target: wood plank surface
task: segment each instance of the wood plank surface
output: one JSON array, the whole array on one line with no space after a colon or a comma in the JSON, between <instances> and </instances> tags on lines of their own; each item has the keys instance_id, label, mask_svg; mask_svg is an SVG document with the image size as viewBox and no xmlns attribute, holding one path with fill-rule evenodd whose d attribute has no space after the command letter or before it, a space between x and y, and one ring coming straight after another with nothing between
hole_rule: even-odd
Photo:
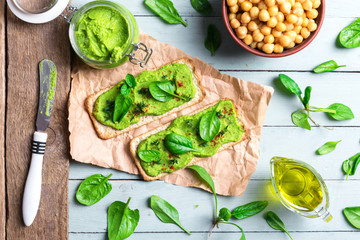
<instances>
[{"instance_id":1,"label":"wood plank surface","mask_svg":"<svg viewBox=\"0 0 360 240\"><path fill-rule=\"evenodd\" d=\"M25 23L18 19L8 10L7 15L7 31L8 75L6 137L6 159L8 212L7 229L7 239L68 239L68 182L69 148L67 126L67 98L70 87L70 49L68 37L68 24L60 18L50 23L38 25ZM44 159L42 180L43 180L40 206L34 223L29 227L25 227L22 217L22 197L31 157L31 147L38 105L39 81L38 62L45 58L53 60L57 67L58 75L55 103L48 131L49 135Z\"/></svg>"},{"instance_id":2,"label":"wood plank surface","mask_svg":"<svg viewBox=\"0 0 360 240\"><path fill-rule=\"evenodd\" d=\"M6 205L5 191L6 187L5 182L5 147L4 143L5 137L5 132L4 128L5 120L5 106L6 86L5 71L6 67L5 48L5 25L6 21L5 16L5 1L1 1L0 4L0 114L0 174L0 240L4 240L6 235L5 229L6 217Z\"/></svg>"}]
</instances>

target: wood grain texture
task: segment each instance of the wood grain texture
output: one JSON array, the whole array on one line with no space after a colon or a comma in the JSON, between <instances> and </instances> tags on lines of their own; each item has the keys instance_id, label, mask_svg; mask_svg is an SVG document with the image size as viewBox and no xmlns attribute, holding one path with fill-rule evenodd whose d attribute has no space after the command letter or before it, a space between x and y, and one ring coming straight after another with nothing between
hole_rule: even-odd
<instances>
[{"instance_id":1,"label":"wood grain texture","mask_svg":"<svg viewBox=\"0 0 360 240\"><path fill-rule=\"evenodd\" d=\"M0 240L4 240L6 234L5 229L6 217L6 213L5 200L6 202L5 193L5 152L4 145L5 133L4 129L5 119L5 103L6 87L5 70L6 66L5 51L5 23L6 25L5 16L5 1L1 1L0 4L0 114L0 173Z\"/></svg>"},{"instance_id":2,"label":"wood grain texture","mask_svg":"<svg viewBox=\"0 0 360 240\"><path fill-rule=\"evenodd\" d=\"M67 97L70 87L70 46L67 34L68 30L68 24L60 18L50 23L39 25L25 23L18 19L8 10L7 19L7 33L8 73L6 139L6 170L8 207L7 234L7 239L68 239L68 184L69 148L67 126ZM45 58L53 60L57 67L58 75L55 103L48 131L48 138L43 167L41 203L35 221L30 227L25 227L22 217L22 199L24 186L27 175L31 157L31 145L35 124L38 103L39 85L38 62Z\"/></svg>"}]
</instances>

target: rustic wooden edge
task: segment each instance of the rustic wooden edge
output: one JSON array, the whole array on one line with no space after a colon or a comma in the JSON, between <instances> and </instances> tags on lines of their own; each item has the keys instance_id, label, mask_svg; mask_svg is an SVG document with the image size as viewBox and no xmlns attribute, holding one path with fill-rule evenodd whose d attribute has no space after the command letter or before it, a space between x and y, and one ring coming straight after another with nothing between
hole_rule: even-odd
<instances>
[{"instance_id":1,"label":"rustic wooden edge","mask_svg":"<svg viewBox=\"0 0 360 240\"><path fill-rule=\"evenodd\" d=\"M6 239L68 239L68 186L69 152L67 115L67 100L70 87L70 45L67 32L69 26L63 19L59 18L49 23L43 24L30 24L23 22L14 16L8 9L6 14L7 40L7 69L6 112L6 144L5 148L6 160L7 210ZM39 210L33 224L29 227L25 227L22 216L22 201L24 186L27 175L31 157L31 144L35 127L39 91L38 62L45 58L51 59L56 65L58 73L55 103L48 131L49 136L44 157L42 180L42 192Z\"/></svg>"}]
</instances>

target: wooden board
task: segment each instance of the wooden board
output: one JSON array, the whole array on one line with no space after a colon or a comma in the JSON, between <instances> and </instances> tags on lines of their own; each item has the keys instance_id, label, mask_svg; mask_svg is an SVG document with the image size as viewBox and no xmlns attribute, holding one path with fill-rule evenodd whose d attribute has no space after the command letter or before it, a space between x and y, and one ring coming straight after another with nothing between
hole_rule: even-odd
<instances>
[{"instance_id":1,"label":"wooden board","mask_svg":"<svg viewBox=\"0 0 360 240\"><path fill-rule=\"evenodd\" d=\"M4 145L5 133L4 129L5 119L5 103L6 88L5 69L6 68L5 64L5 1L1 1L0 4L0 114L0 131L0 240L5 240L5 224L6 220L5 195L5 152Z\"/></svg>"},{"instance_id":2,"label":"wooden board","mask_svg":"<svg viewBox=\"0 0 360 240\"><path fill-rule=\"evenodd\" d=\"M67 124L67 97L70 87L70 47L67 33L69 26L61 17L50 23L38 25L25 23L18 19L8 10L7 15L7 32L8 74L6 134L6 167L8 214L8 218L6 227L7 239L68 239L68 180L69 150ZM38 62L45 58L53 60L57 67L58 73L56 95L54 108L48 131L49 135L43 164L42 191L40 207L34 222L30 227L25 227L22 217L22 199L24 186L27 175L31 157L31 145L35 124L39 91Z\"/></svg>"}]
</instances>

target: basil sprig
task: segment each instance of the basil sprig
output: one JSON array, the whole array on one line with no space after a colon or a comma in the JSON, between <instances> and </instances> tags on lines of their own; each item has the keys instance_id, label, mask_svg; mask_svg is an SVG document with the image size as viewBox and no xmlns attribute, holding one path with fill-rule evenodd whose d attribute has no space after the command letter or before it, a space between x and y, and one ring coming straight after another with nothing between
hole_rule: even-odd
<instances>
[{"instance_id":1,"label":"basil sprig","mask_svg":"<svg viewBox=\"0 0 360 240\"><path fill-rule=\"evenodd\" d=\"M187 28L187 24L181 17L171 1L169 0L145 0L145 5L147 6L161 18L166 22L170 24L183 24Z\"/></svg>"},{"instance_id":2,"label":"basil sprig","mask_svg":"<svg viewBox=\"0 0 360 240\"><path fill-rule=\"evenodd\" d=\"M340 140L338 141L333 141L327 142L321 146L321 147L317 149L316 153L320 155L324 155L330 153L335 150L338 143L342 141Z\"/></svg>"},{"instance_id":3,"label":"basil sprig","mask_svg":"<svg viewBox=\"0 0 360 240\"><path fill-rule=\"evenodd\" d=\"M340 33L339 36L339 40L342 46L346 47L347 48L351 48L360 47L360 18L358 18L358 19L348 26L343 29Z\"/></svg>"},{"instance_id":4,"label":"basil sprig","mask_svg":"<svg viewBox=\"0 0 360 240\"><path fill-rule=\"evenodd\" d=\"M359 206L357 207L346 207L343 212L344 212L344 214L349 223L355 227L355 228L360 229L360 208Z\"/></svg>"},{"instance_id":5,"label":"basil sprig","mask_svg":"<svg viewBox=\"0 0 360 240\"><path fill-rule=\"evenodd\" d=\"M181 135L174 133L169 133L165 138L165 142L164 142L167 149L172 153L177 155L186 153L190 151L195 152L200 152L200 151L193 148L193 142L189 139Z\"/></svg>"},{"instance_id":6,"label":"basil sprig","mask_svg":"<svg viewBox=\"0 0 360 240\"><path fill-rule=\"evenodd\" d=\"M199 125L199 130L200 136L203 140L208 141L209 141L213 140L220 130L221 123L216 113L217 113L217 109L222 100L220 100L213 110L207 113L202 116Z\"/></svg>"},{"instance_id":7,"label":"basil sprig","mask_svg":"<svg viewBox=\"0 0 360 240\"><path fill-rule=\"evenodd\" d=\"M138 151L138 155L141 160L148 163L151 162L156 162L160 160L160 152L156 150L140 150L142 151Z\"/></svg>"},{"instance_id":8,"label":"basil sprig","mask_svg":"<svg viewBox=\"0 0 360 240\"><path fill-rule=\"evenodd\" d=\"M131 88L134 88L136 85L135 77L133 75L129 74L127 74L125 80L125 82L121 85L120 92L123 95L127 95L131 92Z\"/></svg>"},{"instance_id":9,"label":"basil sprig","mask_svg":"<svg viewBox=\"0 0 360 240\"><path fill-rule=\"evenodd\" d=\"M216 56L215 55L216 50L220 47L222 41L221 38L221 34L220 32L214 24L209 24L207 30L207 35L204 43L207 50L208 49L210 51L212 56Z\"/></svg>"},{"instance_id":10,"label":"basil sprig","mask_svg":"<svg viewBox=\"0 0 360 240\"><path fill-rule=\"evenodd\" d=\"M293 239L287 230L284 224L280 218L274 212L270 211L265 216L266 221L270 227L276 230L280 230L284 232L293 240Z\"/></svg>"},{"instance_id":11,"label":"basil sprig","mask_svg":"<svg viewBox=\"0 0 360 240\"><path fill-rule=\"evenodd\" d=\"M349 159L344 161L342 167L343 170L347 176L346 180L347 178L348 180L349 175L353 176L355 173L358 166L360 162L360 153L357 153Z\"/></svg>"},{"instance_id":12,"label":"basil sprig","mask_svg":"<svg viewBox=\"0 0 360 240\"><path fill-rule=\"evenodd\" d=\"M177 225L187 233L191 235L191 232L190 232L184 228L180 222L179 218L179 214L176 208L171 205L170 203L158 196L154 195L152 195L150 201L150 206L152 210L153 210L155 214L162 222L167 223L172 223Z\"/></svg>"},{"instance_id":13,"label":"basil sprig","mask_svg":"<svg viewBox=\"0 0 360 240\"><path fill-rule=\"evenodd\" d=\"M111 174L106 177L101 174L94 174L94 175L87 177L80 185L76 193L76 199L77 199L79 203L86 205L92 205L98 202L108 194L112 190L112 186L108 181L108 179L113 175Z\"/></svg>"},{"instance_id":14,"label":"basil sprig","mask_svg":"<svg viewBox=\"0 0 360 240\"><path fill-rule=\"evenodd\" d=\"M158 101L165 102L169 101L175 97L179 98L186 101L187 99L183 97L176 94L175 93L175 87L173 83L171 81L167 80L165 81L158 81L150 83L149 88L150 93L154 99Z\"/></svg>"},{"instance_id":15,"label":"basil sprig","mask_svg":"<svg viewBox=\"0 0 360 240\"><path fill-rule=\"evenodd\" d=\"M108 236L109 240L123 240L129 237L135 230L138 224L140 218L139 209L131 210L128 205L131 199L130 197L126 203L120 201L116 201L111 204L108 210Z\"/></svg>"},{"instance_id":16,"label":"basil sprig","mask_svg":"<svg viewBox=\"0 0 360 240\"><path fill-rule=\"evenodd\" d=\"M208 14L212 12L212 7L208 0L191 0L191 4L194 9L198 12L202 14Z\"/></svg>"},{"instance_id":17,"label":"basil sprig","mask_svg":"<svg viewBox=\"0 0 360 240\"><path fill-rule=\"evenodd\" d=\"M122 118L123 119L130 109L133 103L132 99L128 96L120 94L118 94L115 100L114 108L113 121L116 122L121 122Z\"/></svg>"},{"instance_id":18,"label":"basil sprig","mask_svg":"<svg viewBox=\"0 0 360 240\"><path fill-rule=\"evenodd\" d=\"M312 70L316 73L321 73L333 71L341 67L346 67L346 65L341 65L339 66L334 60L330 60L330 61L325 62L319 65Z\"/></svg>"},{"instance_id":19,"label":"basil sprig","mask_svg":"<svg viewBox=\"0 0 360 240\"><path fill-rule=\"evenodd\" d=\"M343 120L347 120L355 118L351 109L345 105L340 103L335 103L326 108L321 108L309 105L311 94L312 89L309 85L305 90L304 96L302 96L302 92L300 88L296 82L288 76L284 74L279 74L279 78L283 86L290 92L294 94L298 97L302 104L304 108L296 111L291 114L292 122L297 126L311 131L311 126L309 120L319 127L325 127L315 122L310 116L310 112L323 112L333 119L338 121Z\"/></svg>"}]
</instances>

